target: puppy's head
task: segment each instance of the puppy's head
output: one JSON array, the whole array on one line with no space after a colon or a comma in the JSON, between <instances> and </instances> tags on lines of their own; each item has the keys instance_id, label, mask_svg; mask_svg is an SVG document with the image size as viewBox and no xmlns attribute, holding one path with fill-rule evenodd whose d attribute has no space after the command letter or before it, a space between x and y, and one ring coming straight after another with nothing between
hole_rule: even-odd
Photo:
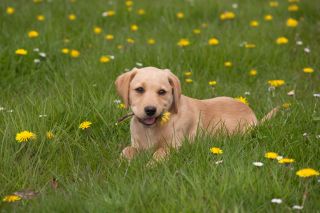
<instances>
[{"instance_id":1,"label":"puppy's head","mask_svg":"<svg viewBox=\"0 0 320 213\"><path fill-rule=\"evenodd\" d=\"M167 69L163 70L152 67L147 67L139 69L135 68L129 72L123 74L118 77L115 83L118 94L121 96L126 107L131 107L134 114L140 122L146 126L153 126L165 111L169 111L173 113L177 113L181 94L181 88L179 79Z\"/></svg>"}]
</instances>

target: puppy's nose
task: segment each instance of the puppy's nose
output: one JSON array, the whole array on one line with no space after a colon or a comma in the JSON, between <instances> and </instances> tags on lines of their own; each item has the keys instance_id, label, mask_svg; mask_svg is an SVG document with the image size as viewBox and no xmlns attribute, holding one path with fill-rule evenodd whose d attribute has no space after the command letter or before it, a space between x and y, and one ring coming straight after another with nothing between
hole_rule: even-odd
<instances>
[{"instance_id":1,"label":"puppy's nose","mask_svg":"<svg viewBox=\"0 0 320 213\"><path fill-rule=\"evenodd\" d=\"M149 116L151 116L155 114L156 112L156 107L152 106L148 106L144 108L145 113Z\"/></svg>"}]
</instances>

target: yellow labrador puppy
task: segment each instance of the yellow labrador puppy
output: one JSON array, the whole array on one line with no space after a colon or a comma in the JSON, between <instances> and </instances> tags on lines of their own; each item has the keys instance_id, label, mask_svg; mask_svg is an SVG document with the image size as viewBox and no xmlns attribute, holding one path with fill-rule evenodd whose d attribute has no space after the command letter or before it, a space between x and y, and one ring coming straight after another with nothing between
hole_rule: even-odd
<instances>
[{"instance_id":1,"label":"yellow labrador puppy","mask_svg":"<svg viewBox=\"0 0 320 213\"><path fill-rule=\"evenodd\" d=\"M147 67L138 69L136 68L119 76L115 83L118 94L121 96L126 107L130 107L134 115L131 121L130 127L131 133L131 145L125 148L122 152L122 156L130 160L137 153L142 150L153 148L155 152L153 156L155 160L163 159L168 152L169 147L177 148L181 146L182 141L187 138L192 141L198 130L202 129L210 134L214 134L219 131L223 131L228 134L243 133L251 127L257 125L258 121L253 111L245 104L232 98L226 97L220 97L204 100L199 100L188 97L181 94L181 88L179 79L167 69L162 70L154 67ZM160 124L161 116L166 112L170 112L170 119L166 124ZM270 118L275 113L276 109L273 109L263 120Z\"/></svg>"}]
</instances>

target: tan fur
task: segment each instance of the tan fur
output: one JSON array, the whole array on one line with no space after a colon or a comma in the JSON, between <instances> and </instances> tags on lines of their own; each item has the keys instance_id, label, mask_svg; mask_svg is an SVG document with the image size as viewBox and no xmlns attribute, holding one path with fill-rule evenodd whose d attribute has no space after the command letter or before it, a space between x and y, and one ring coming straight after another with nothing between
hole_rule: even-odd
<instances>
[{"instance_id":1,"label":"tan fur","mask_svg":"<svg viewBox=\"0 0 320 213\"><path fill-rule=\"evenodd\" d=\"M125 104L130 107L134 114L130 124L131 136L131 146L125 148L122 152L122 156L128 159L132 159L135 154L142 150L151 149L155 149L154 159L157 160L163 159L168 152L168 147L178 148L182 145L182 141L186 138L192 141L199 129L203 130L209 134L214 134L219 131L223 131L227 134L244 133L251 127L257 125L258 121L254 113L249 106L229 97L220 97L204 100L198 100L182 95L179 79L168 70L163 70L152 67L147 67L139 69L135 68L131 71L123 74L118 77L116 81L116 87L119 94L122 97ZM146 117L144 108L150 105L155 106L157 109L155 116L160 117L163 112L167 111L171 112L170 120L165 125L160 125L159 118L153 126L147 126L140 122ZM146 91L142 94L137 94L136 87L143 87ZM156 92L162 89L167 91L166 95L161 96Z\"/></svg>"}]
</instances>

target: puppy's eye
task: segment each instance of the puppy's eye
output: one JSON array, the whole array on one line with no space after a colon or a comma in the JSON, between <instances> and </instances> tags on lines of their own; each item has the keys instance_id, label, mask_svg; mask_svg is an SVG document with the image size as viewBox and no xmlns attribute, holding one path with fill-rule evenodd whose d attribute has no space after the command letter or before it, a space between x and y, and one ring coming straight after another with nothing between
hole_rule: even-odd
<instances>
[{"instance_id":1,"label":"puppy's eye","mask_svg":"<svg viewBox=\"0 0 320 213\"><path fill-rule=\"evenodd\" d=\"M143 91L145 91L143 87L139 87L135 89L136 92L141 94L145 92Z\"/></svg>"},{"instance_id":2,"label":"puppy's eye","mask_svg":"<svg viewBox=\"0 0 320 213\"><path fill-rule=\"evenodd\" d=\"M165 95L166 93L166 91L162 89L158 91L158 94L161 95Z\"/></svg>"}]
</instances>

